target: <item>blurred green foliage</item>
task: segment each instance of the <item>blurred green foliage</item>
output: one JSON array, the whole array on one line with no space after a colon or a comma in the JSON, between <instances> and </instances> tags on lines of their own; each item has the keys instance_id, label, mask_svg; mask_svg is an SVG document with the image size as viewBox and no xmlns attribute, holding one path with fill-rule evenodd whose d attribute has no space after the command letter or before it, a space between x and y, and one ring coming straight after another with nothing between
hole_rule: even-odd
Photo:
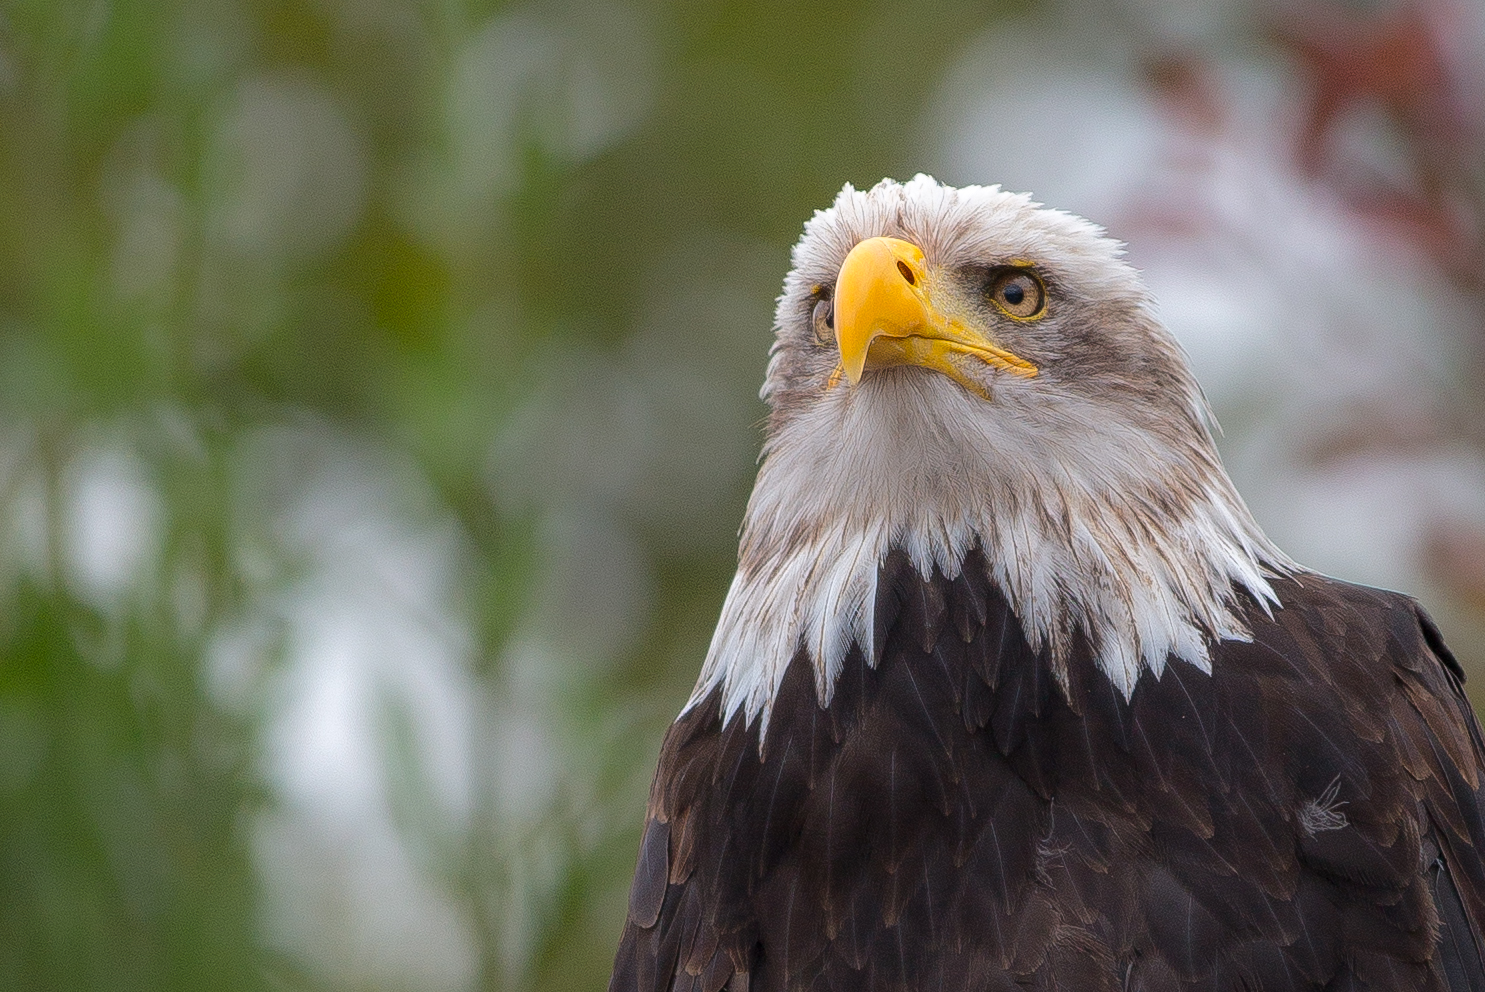
<instances>
[{"instance_id":1,"label":"blurred green foliage","mask_svg":"<svg viewBox=\"0 0 1485 992\"><path fill-rule=\"evenodd\" d=\"M405 985L278 940L253 825L279 805L264 754L289 628L268 605L296 595L314 554L282 530L287 490L315 467L261 455L264 431L309 431L342 448L413 466L412 516L452 521L464 561L452 601L467 630L479 721L499 722L512 637L565 623L537 602L550 565L540 536L548 507L592 502L563 474L512 500L503 479L557 461L544 434L525 437L511 419L546 388L557 398L591 395L587 371L626 361L640 374L676 340L713 373L663 419L684 434L687 405L729 404L754 421L774 295L801 222L841 186L919 169L925 101L964 39L1013 8L954 0L917 4L656 2L632 6L371 0L9 0L0 10L0 771L0 987L19 989L375 988ZM740 435L712 469L722 481L674 526L634 508L652 497L605 502L603 516L639 538L649 582L645 620L611 665L572 670L551 693L571 779L554 780L536 818L512 823L489 780L498 747L471 747L471 812L455 821L438 816L413 718L386 705L381 757L395 824L434 886L462 919L475 958L467 982L483 989L592 989L605 984L658 736L687 693L734 558L731 537L750 483L753 436ZM225 690L208 662L219 639L267 614L246 680ZM681 332L626 353L659 313ZM672 480L653 468L642 492L664 494ZM739 341L713 342L716 328L743 328ZM594 454L579 443L569 457L581 471Z\"/></svg>"}]
</instances>

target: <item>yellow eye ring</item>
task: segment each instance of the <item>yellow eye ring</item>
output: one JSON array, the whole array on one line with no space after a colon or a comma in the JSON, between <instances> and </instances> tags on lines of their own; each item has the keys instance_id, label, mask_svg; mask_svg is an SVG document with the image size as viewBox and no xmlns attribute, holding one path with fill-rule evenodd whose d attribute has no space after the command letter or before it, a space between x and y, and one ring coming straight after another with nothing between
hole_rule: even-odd
<instances>
[{"instance_id":1,"label":"yellow eye ring","mask_svg":"<svg viewBox=\"0 0 1485 992\"><path fill-rule=\"evenodd\" d=\"M1047 300L1045 286L1033 271L1023 268L1010 268L997 273L992 280L987 294L996 307L1006 315L1016 320L1036 320L1044 314Z\"/></svg>"}]
</instances>

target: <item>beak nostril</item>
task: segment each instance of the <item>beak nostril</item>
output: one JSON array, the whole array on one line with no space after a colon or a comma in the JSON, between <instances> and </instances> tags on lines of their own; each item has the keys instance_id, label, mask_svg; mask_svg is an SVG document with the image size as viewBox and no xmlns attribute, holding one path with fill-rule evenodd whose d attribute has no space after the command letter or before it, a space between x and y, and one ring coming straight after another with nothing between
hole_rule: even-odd
<instances>
[{"instance_id":1,"label":"beak nostril","mask_svg":"<svg viewBox=\"0 0 1485 992\"><path fill-rule=\"evenodd\" d=\"M910 286L916 284L915 276L911 268L904 262L900 260L896 262L897 268L904 279Z\"/></svg>"}]
</instances>

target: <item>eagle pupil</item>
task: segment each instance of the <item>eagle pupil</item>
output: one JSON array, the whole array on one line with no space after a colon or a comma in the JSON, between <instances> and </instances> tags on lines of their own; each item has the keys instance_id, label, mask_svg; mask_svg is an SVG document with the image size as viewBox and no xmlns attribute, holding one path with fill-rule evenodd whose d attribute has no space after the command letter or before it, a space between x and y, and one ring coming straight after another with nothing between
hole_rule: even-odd
<instances>
[{"instance_id":1,"label":"eagle pupil","mask_svg":"<svg viewBox=\"0 0 1485 992\"><path fill-rule=\"evenodd\" d=\"M831 300L827 298L817 300L812 311L812 318L814 333L818 343L825 347L834 343L833 305Z\"/></svg>"},{"instance_id":2,"label":"eagle pupil","mask_svg":"<svg viewBox=\"0 0 1485 992\"><path fill-rule=\"evenodd\" d=\"M1024 301L1025 295L1024 289L1020 285L1012 284L1005 287L1003 291L1003 295L1006 302L1010 305L1015 306L1020 304Z\"/></svg>"}]
</instances>

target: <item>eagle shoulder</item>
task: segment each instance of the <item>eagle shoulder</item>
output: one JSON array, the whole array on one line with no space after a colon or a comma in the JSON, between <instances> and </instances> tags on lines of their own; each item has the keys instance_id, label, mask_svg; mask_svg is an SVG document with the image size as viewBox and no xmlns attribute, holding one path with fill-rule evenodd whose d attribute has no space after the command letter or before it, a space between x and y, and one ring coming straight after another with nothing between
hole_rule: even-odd
<instances>
[{"instance_id":1,"label":"eagle shoulder","mask_svg":"<svg viewBox=\"0 0 1485 992\"><path fill-rule=\"evenodd\" d=\"M1274 583L1281 607L1272 613L1250 608L1251 644L1226 642L1214 658L1214 670L1238 669L1270 689L1257 695L1286 727L1283 746L1272 761L1291 776L1300 796L1311 796L1300 808L1299 862L1356 906L1365 903L1369 888L1399 895L1401 905L1414 905L1418 924L1437 934L1428 963L1431 979L1450 989L1485 989L1485 814L1481 791L1485 752L1478 720L1463 691L1464 671L1421 604L1406 595L1303 573Z\"/></svg>"}]
</instances>

